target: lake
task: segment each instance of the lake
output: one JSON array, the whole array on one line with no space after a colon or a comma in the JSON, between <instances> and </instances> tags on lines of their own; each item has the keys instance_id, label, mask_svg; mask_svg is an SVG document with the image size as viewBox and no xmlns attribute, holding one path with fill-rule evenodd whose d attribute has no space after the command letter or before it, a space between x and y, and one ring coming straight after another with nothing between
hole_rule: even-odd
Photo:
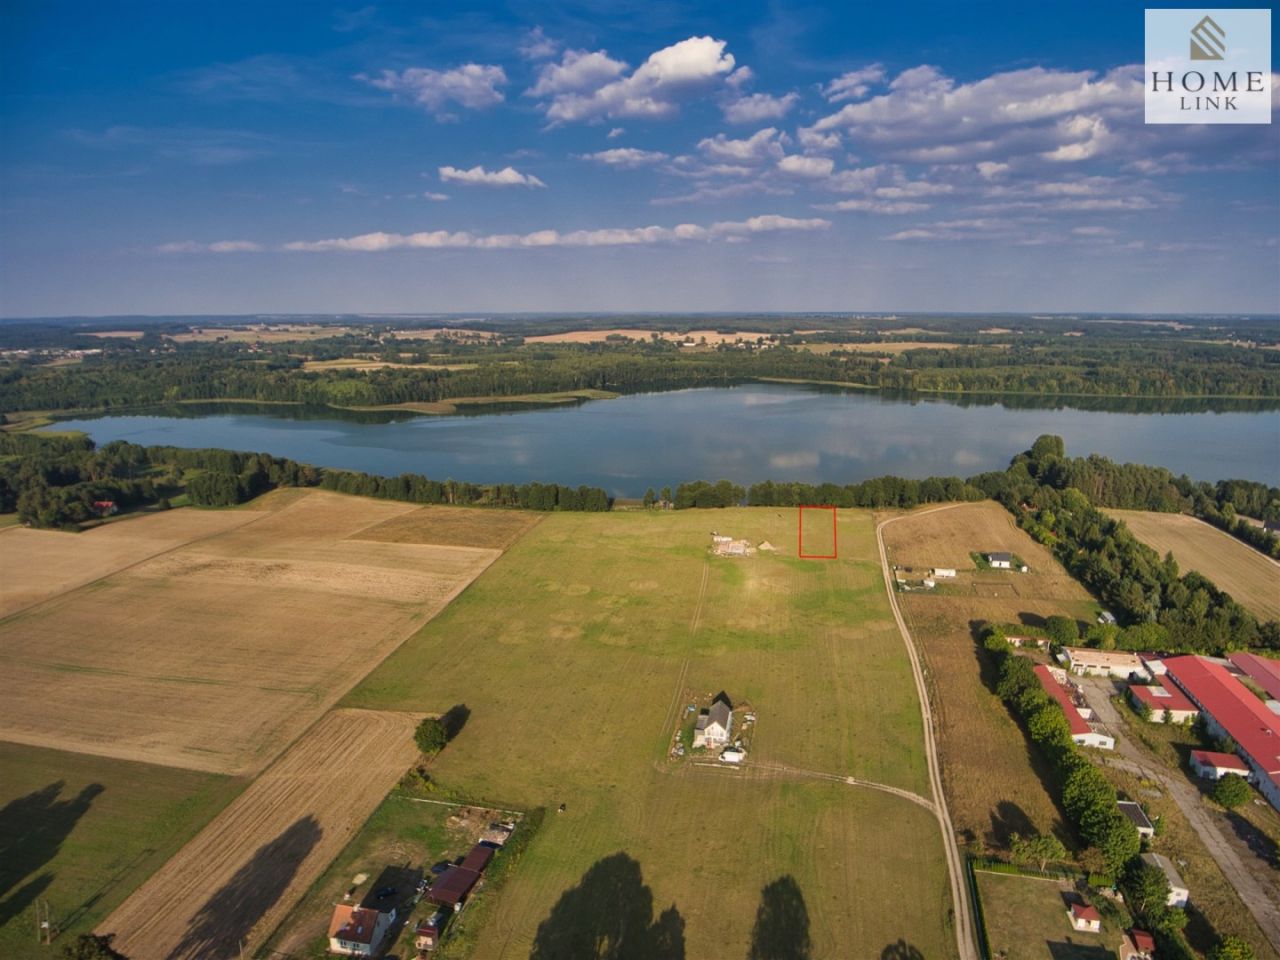
<instances>
[{"instance_id":1,"label":"lake","mask_svg":"<svg viewBox=\"0 0 1280 960\"><path fill-rule=\"evenodd\" d=\"M1280 406L1274 402L1214 403L1214 413L1202 402L1088 400L1089 409L1064 408L1042 399L974 402L763 384L634 395L572 406L458 416L350 415L326 409L214 404L61 421L55 429L83 430L96 441L260 451L318 465L389 475L409 472L480 483L540 481L601 486L615 496L632 497L686 480L726 478L745 485L765 479L849 483L887 474L916 478L999 470L1043 433L1065 438L1069 455L1101 454L1118 461L1160 465L1200 480L1239 478L1280 483Z\"/></svg>"}]
</instances>

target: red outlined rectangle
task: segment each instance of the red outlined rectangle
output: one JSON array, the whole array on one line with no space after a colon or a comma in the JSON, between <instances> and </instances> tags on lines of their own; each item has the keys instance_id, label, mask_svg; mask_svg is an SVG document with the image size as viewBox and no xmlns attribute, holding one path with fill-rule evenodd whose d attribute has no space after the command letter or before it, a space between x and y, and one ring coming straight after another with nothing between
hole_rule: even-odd
<instances>
[{"instance_id":1,"label":"red outlined rectangle","mask_svg":"<svg viewBox=\"0 0 1280 960\"><path fill-rule=\"evenodd\" d=\"M798 556L802 559L837 559L838 553L836 520L837 515L835 506L821 505L801 505L798 509ZM828 554L805 554L803 541L804 529L804 521L803 514L807 510L829 511L831 515L832 533L832 552Z\"/></svg>"}]
</instances>

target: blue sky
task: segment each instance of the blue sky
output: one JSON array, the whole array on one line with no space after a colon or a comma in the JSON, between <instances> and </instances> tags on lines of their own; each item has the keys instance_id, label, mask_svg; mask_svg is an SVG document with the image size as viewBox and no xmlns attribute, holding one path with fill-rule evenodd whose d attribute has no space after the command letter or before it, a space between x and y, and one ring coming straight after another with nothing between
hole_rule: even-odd
<instances>
[{"instance_id":1,"label":"blue sky","mask_svg":"<svg viewBox=\"0 0 1280 960\"><path fill-rule=\"evenodd\" d=\"M20 315L145 313L706 310L1280 312L1280 133L1272 126L1144 126L1142 104L1143 6L1127 3L708 4L645 2L467 4L181 3L90 4L16 1L1 9L0 314Z\"/></svg>"}]
</instances>

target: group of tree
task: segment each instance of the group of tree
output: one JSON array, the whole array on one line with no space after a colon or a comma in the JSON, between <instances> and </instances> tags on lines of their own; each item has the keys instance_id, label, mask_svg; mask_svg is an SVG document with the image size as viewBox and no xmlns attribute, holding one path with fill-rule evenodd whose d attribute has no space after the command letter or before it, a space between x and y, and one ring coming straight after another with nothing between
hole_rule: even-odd
<instances>
[{"instance_id":1,"label":"group of tree","mask_svg":"<svg viewBox=\"0 0 1280 960\"><path fill-rule=\"evenodd\" d=\"M1081 838L1100 852L1111 878L1118 877L1123 869L1140 851L1140 838L1134 826L1118 809L1116 791L1097 768L1082 755L1074 743L1066 717L1061 708L1047 693L1035 673L1032 661L1010 651L1007 641L991 630L983 635L983 643L997 660L999 673L997 693L1023 721L1027 732L1053 767L1062 786L1062 805Z\"/></svg>"},{"instance_id":2,"label":"group of tree","mask_svg":"<svg viewBox=\"0 0 1280 960\"><path fill-rule=\"evenodd\" d=\"M1159 487L1137 482L1152 468L1120 470L1104 458L1066 459L1062 438L1042 435L1028 452L1016 456L1005 472L983 474L969 481L1005 505L1032 537L1050 548L1066 569L1101 599L1127 627L1150 626L1116 634L1116 645L1138 643L1140 648L1216 654L1260 645L1280 650L1280 625L1273 621L1260 625L1251 613L1195 570L1182 575L1170 554L1163 558L1139 540L1120 522L1099 510L1088 493L1071 484L1085 480L1124 475L1134 481L1126 498L1120 498L1116 484L1086 484L1103 504L1115 505L1116 500L1153 502L1164 495Z\"/></svg>"}]
</instances>

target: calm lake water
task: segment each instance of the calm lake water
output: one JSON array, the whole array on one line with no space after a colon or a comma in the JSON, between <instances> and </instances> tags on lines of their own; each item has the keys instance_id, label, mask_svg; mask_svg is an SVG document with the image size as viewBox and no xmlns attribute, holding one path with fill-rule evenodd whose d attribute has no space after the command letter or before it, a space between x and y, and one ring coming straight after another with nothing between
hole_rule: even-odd
<instances>
[{"instance_id":1,"label":"calm lake water","mask_svg":"<svg viewBox=\"0 0 1280 960\"><path fill-rule=\"evenodd\" d=\"M121 439L136 443L262 451L308 463L388 475L409 472L481 483L540 481L601 486L617 496L640 496L647 489L694 479L729 479L745 485L765 479L847 483L887 474L918 478L934 475L968 475L1002 468L1044 432L1064 436L1069 455L1101 454L1119 461L1160 465L1200 480L1240 478L1280 483L1280 404L1237 404L1209 413L1202 404L1134 401L1098 402L1093 410L1055 408L1047 401L1029 401L1030 407L929 398L897 399L874 394L755 384L628 396L576 406L467 416L347 417L335 412L282 407L214 405L62 421L56 429L83 430L100 443Z\"/></svg>"}]
</instances>

